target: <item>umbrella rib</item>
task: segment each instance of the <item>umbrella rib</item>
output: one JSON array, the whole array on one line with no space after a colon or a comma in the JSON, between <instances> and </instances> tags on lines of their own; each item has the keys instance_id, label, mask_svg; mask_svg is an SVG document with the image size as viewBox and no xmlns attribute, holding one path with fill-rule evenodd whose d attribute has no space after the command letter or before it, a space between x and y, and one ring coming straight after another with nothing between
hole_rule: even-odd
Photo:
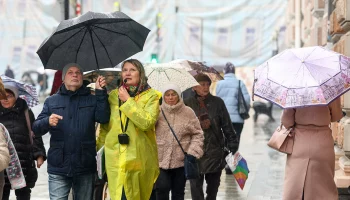
<instances>
[{"instance_id":1,"label":"umbrella rib","mask_svg":"<svg viewBox=\"0 0 350 200\"><path fill-rule=\"evenodd\" d=\"M131 38L126 34L119 32L115 31L102 27L94 25L93 26L93 27L101 29L107 31L123 35L127 37L132 41L142 50L142 48Z\"/></svg>"},{"instance_id":2,"label":"umbrella rib","mask_svg":"<svg viewBox=\"0 0 350 200\"><path fill-rule=\"evenodd\" d=\"M90 26L89 28L88 26L89 31L92 44L94 52L96 64L97 64L97 68L99 71L99 65L97 56L95 47L94 42L91 31L92 31Z\"/></svg>"},{"instance_id":3,"label":"umbrella rib","mask_svg":"<svg viewBox=\"0 0 350 200\"><path fill-rule=\"evenodd\" d=\"M79 33L84 29L84 27L82 28L78 31L72 35L64 41L58 45L57 44L56 49L69 40Z\"/></svg>"},{"instance_id":4,"label":"umbrella rib","mask_svg":"<svg viewBox=\"0 0 350 200\"><path fill-rule=\"evenodd\" d=\"M78 54L81 47L83 41L87 32L87 29L85 29L85 31L84 35L81 40L79 46L77 50L75 61L77 63Z\"/></svg>"},{"instance_id":5,"label":"umbrella rib","mask_svg":"<svg viewBox=\"0 0 350 200\"><path fill-rule=\"evenodd\" d=\"M114 68L112 61L108 52L105 46L100 39L93 29L91 29L93 33L94 33L98 40L101 44L105 50L108 58L110 62L112 68L113 66Z\"/></svg>"}]
</instances>

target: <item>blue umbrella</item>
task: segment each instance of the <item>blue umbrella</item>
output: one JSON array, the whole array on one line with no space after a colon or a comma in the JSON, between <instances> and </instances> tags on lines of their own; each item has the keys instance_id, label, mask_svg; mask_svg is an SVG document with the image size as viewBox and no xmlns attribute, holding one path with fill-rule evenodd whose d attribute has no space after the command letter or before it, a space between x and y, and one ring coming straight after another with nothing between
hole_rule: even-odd
<instances>
[{"instance_id":1,"label":"blue umbrella","mask_svg":"<svg viewBox=\"0 0 350 200\"><path fill-rule=\"evenodd\" d=\"M12 84L17 86L19 94L18 94L20 98L24 99L29 107L33 107L39 104L39 101L37 93L35 87L32 87L34 86L22 82L8 77L4 75L1 75L1 78L4 84L8 83L12 83Z\"/></svg>"}]
</instances>

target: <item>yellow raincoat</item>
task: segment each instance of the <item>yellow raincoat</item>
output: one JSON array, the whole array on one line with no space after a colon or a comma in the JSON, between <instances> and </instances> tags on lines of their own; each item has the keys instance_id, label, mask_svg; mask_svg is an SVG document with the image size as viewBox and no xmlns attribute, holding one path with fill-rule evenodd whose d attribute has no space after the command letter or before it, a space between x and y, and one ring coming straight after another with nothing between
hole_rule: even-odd
<instances>
[{"instance_id":1,"label":"yellow raincoat","mask_svg":"<svg viewBox=\"0 0 350 200\"><path fill-rule=\"evenodd\" d=\"M122 112L122 117L123 127L126 123L126 117L130 118L126 132L129 136L129 145L121 145L118 141L118 134L122 133L119 110L118 88L109 94L109 100L111 112L110 123L101 125L100 133L97 142L98 149L105 145L105 165L108 178L108 185L110 194L112 200L121 200L123 186L128 200L149 200L154 184L159 174L158 157L155 130L155 124L158 118L159 112L159 95L157 91L153 89L146 90L135 97L131 97L119 108Z\"/></svg>"}]
</instances>

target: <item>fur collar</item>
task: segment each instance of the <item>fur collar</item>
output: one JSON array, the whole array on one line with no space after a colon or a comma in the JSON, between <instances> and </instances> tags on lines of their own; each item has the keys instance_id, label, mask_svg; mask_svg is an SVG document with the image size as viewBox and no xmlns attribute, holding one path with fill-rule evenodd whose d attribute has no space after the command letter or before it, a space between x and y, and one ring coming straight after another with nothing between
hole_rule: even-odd
<instances>
[{"instance_id":1,"label":"fur collar","mask_svg":"<svg viewBox=\"0 0 350 200\"><path fill-rule=\"evenodd\" d=\"M182 99L180 98L179 102L175 105L172 106L168 105L164 100L161 106L163 110L169 113L174 113L176 112L185 106L185 105Z\"/></svg>"}]
</instances>

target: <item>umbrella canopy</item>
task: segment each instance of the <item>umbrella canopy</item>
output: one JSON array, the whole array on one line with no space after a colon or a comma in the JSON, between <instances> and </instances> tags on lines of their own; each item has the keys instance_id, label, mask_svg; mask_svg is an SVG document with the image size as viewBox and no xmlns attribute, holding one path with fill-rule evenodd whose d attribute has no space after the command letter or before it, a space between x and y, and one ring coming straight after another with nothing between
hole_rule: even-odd
<instances>
[{"instance_id":1,"label":"umbrella canopy","mask_svg":"<svg viewBox=\"0 0 350 200\"><path fill-rule=\"evenodd\" d=\"M118 87L121 75L121 69L119 68L106 68L99 70L84 72L83 78L93 83L96 82L98 76L101 75L105 77L107 86L106 84L107 91L110 91L117 88Z\"/></svg>"},{"instance_id":2,"label":"umbrella canopy","mask_svg":"<svg viewBox=\"0 0 350 200\"><path fill-rule=\"evenodd\" d=\"M218 71L217 72L214 68L206 66L203 62L199 62L181 59L179 59L169 62L176 65L174 66L186 69L188 71L194 76L199 73L202 73L208 75L212 82L217 82L215 81L223 80L223 78Z\"/></svg>"},{"instance_id":3,"label":"umbrella canopy","mask_svg":"<svg viewBox=\"0 0 350 200\"><path fill-rule=\"evenodd\" d=\"M253 91L254 95L261 97L284 108L290 108L317 105L326 105L346 92L350 89L350 58L326 49L322 47L308 47L304 48L289 49L282 52L261 65L255 70L255 79Z\"/></svg>"},{"instance_id":4,"label":"umbrella canopy","mask_svg":"<svg viewBox=\"0 0 350 200\"><path fill-rule=\"evenodd\" d=\"M29 107L33 107L39 104L39 101L37 93L35 87L32 86L32 85L24 83L8 77L4 75L2 75L0 76L4 84L10 82L17 86L19 94L18 94L20 98L24 99Z\"/></svg>"},{"instance_id":5,"label":"umbrella canopy","mask_svg":"<svg viewBox=\"0 0 350 200\"><path fill-rule=\"evenodd\" d=\"M173 83L180 87L181 91L182 91L200 84L195 80L193 76L184 69L179 68L163 67L153 67L145 65L145 73L148 78L148 84L153 88L157 90L161 91L162 87L168 83Z\"/></svg>"},{"instance_id":6,"label":"umbrella canopy","mask_svg":"<svg viewBox=\"0 0 350 200\"><path fill-rule=\"evenodd\" d=\"M113 67L133 55L143 50L144 43L150 30L135 21L123 13L118 11L111 13L98 13L89 11L83 15L72 19L62 21L54 32L42 43L37 52L45 68L50 69L62 70L65 65L69 63L77 63L82 66L84 71L94 70L102 68Z\"/></svg>"}]
</instances>

